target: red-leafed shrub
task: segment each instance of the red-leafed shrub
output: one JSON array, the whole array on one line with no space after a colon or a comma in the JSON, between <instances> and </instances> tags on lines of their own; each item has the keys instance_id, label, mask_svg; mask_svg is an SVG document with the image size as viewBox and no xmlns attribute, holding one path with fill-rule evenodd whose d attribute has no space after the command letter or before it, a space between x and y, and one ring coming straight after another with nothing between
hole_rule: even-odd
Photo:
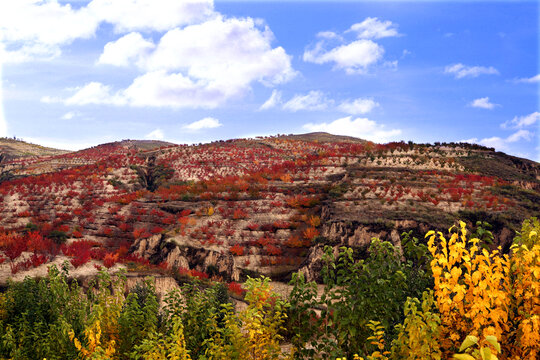
<instances>
[{"instance_id":1,"label":"red-leafed shrub","mask_svg":"<svg viewBox=\"0 0 540 360\"><path fill-rule=\"evenodd\" d=\"M268 244L265 249L268 255L277 256L283 255L282 254L282 250L274 245L270 244Z\"/></svg>"},{"instance_id":2,"label":"red-leafed shrub","mask_svg":"<svg viewBox=\"0 0 540 360\"><path fill-rule=\"evenodd\" d=\"M31 215L31 213L27 210L25 211L24 211L17 213L17 217L30 217Z\"/></svg>"},{"instance_id":3,"label":"red-leafed shrub","mask_svg":"<svg viewBox=\"0 0 540 360\"><path fill-rule=\"evenodd\" d=\"M43 253L47 251L51 245L50 242L43 238L43 237L40 233L36 231L32 231L27 234L26 237L27 249L32 252L36 254L37 253Z\"/></svg>"},{"instance_id":4,"label":"red-leafed shrub","mask_svg":"<svg viewBox=\"0 0 540 360\"><path fill-rule=\"evenodd\" d=\"M105 267L110 268L116 264L118 262L119 258L118 254L112 253L108 253L104 256L103 263Z\"/></svg>"},{"instance_id":5,"label":"red-leafed shrub","mask_svg":"<svg viewBox=\"0 0 540 360\"><path fill-rule=\"evenodd\" d=\"M151 235L146 229L142 228L135 228L133 232L133 236L135 239L144 238L151 236Z\"/></svg>"},{"instance_id":6,"label":"red-leafed shrub","mask_svg":"<svg viewBox=\"0 0 540 360\"><path fill-rule=\"evenodd\" d=\"M228 284L228 288L230 292L235 294L239 296L243 296L246 291L246 290L242 288L241 284L234 282L232 282Z\"/></svg>"},{"instance_id":7,"label":"red-leafed shrub","mask_svg":"<svg viewBox=\"0 0 540 360\"><path fill-rule=\"evenodd\" d=\"M248 216L247 212L243 209L238 208L234 210L233 215L233 219L244 219L248 217Z\"/></svg>"},{"instance_id":8,"label":"red-leafed shrub","mask_svg":"<svg viewBox=\"0 0 540 360\"><path fill-rule=\"evenodd\" d=\"M82 236L83 236L81 231L77 230L75 230L72 232L72 236L76 238L82 238Z\"/></svg>"},{"instance_id":9,"label":"red-leafed shrub","mask_svg":"<svg viewBox=\"0 0 540 360\"><path fill-rule=\"evenodd\" d=\"M258 230L259 228L259 224L255 224L251 223L252 224L248 224L247 227L249 230L254 231Z\"/></svg>"},{"instance_id":10,"label":"red-leafed shrub","mask_svg":"<svg viewBox=\"0 0 540 360\"><path fill-rule=\"evenodd\" d=\"M313 227L309 227L303 232L304 238L309 239L307 240L312 240L317 236L319 235L319 231L315 228Z\"/></svg>"},{"instance_id":11,"label":"red-leafed shrub","mask_svg":"<svg viewBox=\"0 0 540 360\"><path fill-rule=\"evenodd\" d=\"M130 228L129 224L125 223L122 223L118 225L118 228L123 232L128 232Z\"/></svg>"},{"instance_id":12,"label":"red-leafed shrub","mask_svg":"<svg viewBox=\"0 0 540 360\"><path fill-rule=\"evenodd\" d=\"M59 231L66 233L70 230L68 225L67 225L63 224L65 225L61 225L56 229Z\"/></svg>"},{"instance_id":13,"label":"red-leafed shrub","mask_svg":"<svg viewBox=\"0 0 540 360\"><path fill-rule=\"evenodd\" d=\"M180 216L181 217L186 217L191 214L191 210L189 209L185 209L181 211Z\"/></svg>"},{"instance_id":14,"label":"red-leafed shrub","mask_svg":"<svg viewBox=\"0 0 540 360\"><path fill-rule=\"evenodd\" d=\"M196 277L200 279L208 279L209 277L209 275L204 272L199 271L194 269L193 269L189 271L191 276Z\"/></svg>"},{"instance_id":15,"label":"red-leafed shrub","mask_svg":"<svg viewBox=\"0 0 540 360\"><path fill-rule=\"evenodd\" d=\"M158 226L155 226L151 228L151 233L154 234L158 234L162 232L163 232L164 229L163 228Z\"/></svg>"},{"instance_id":16,"label":"red-leafed shrub","mask_svg":"<svg viewBox=\"0 0 540 360\"><path fill-rule=\"evenodd\" d=\"M74 267L78 267L84 264L91 259L91 249L96 243L91 241L85 240L79 240L67 245L62 245L62 252L67 256L71 256L74 258L70 261Z\"/></svg>"},{"instance_id":17,"label":"red-leafed shrub","mask_svg":"<svg viewBox=\"0 0 540 360\"><path fill-rule=\"evenodd\" d=\"M238 244L232 246L229 250L233 255L240 256L244 255L245 250L244 246L242 246Z\"/></svg>"}]
</instances>

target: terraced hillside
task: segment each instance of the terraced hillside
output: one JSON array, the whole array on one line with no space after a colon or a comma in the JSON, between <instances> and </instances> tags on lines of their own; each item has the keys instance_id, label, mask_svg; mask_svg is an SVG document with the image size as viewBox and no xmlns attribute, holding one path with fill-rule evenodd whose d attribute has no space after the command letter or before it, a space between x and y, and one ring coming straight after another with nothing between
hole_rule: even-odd
<instances>
[{"instance_id":1,"label":"terraced hillside","mask_svg":"<svg viewBox=\"0 0 540 360\"><path fill-rule=\"evenodd\" d=\"M426 144L398 143L380 144L317 133L304 135L230 140L195 146L155 143L151 146L127 141L107 144L81 151L23 162L14 161L3 164L2 171L12 179L0 183L0 281L43 273L50 262L60 263L67 259L75 269L73 273L90 274L100 267L125 266L134 271L158 271L163 268L173 268L201 276L213 275L237 281L253 274L266 274L277 280L286 279L292 271L301 269L311 278L317 278L322 245L348 245L364 251L374 236L388 239L398 245L401 232L411 231L419 237L428 229L447 229L459 218L476 225L476 221L489 221L501 246L507 247L521 221L526 217L538 214L540 207L540 165L532 161L516 158L481 147L462 144Z\"/></svg>"}]
</instances>

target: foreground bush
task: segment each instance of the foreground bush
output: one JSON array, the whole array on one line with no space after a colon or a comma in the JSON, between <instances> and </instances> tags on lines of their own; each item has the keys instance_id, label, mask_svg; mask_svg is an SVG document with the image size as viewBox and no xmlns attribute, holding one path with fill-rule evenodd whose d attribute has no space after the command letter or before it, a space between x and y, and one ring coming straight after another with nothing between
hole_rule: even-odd
<instances>
[{"instance_id":1,"label":"foreground bush","mask_svg":"<svg viewBox=\"0 0 540 360\"><path fill-rule=\"evenodd\" d=\"M164 305L161 309L151 280L147 280L125 294L125 278L122 273L112 276L103 271L85 292L69 277L65 269L50 268L48 277L9 284L6 292L0 294L0 358L5 359L262 359L396 359L537 359L540 353L540 222L534 218L525 221L508 254L502 254L500 249L488 250L481 240L469 237L464 223L450 229L448 238L440 232L431 231L426 234L427 246L405 233L400 247L374 239L365 260L358 260L351 249L342 248L336 253L329 247L325 251L323 272L324 290L319 298L316 283L307 283L301 274L294 274L288 302L272 292L268 278L249 279L244 285L247 308L236 312L224 284L195 279L165 296ZM292 342L293 351L284 355L280 344L284 341Z\"/></svg>"}]
</instances>

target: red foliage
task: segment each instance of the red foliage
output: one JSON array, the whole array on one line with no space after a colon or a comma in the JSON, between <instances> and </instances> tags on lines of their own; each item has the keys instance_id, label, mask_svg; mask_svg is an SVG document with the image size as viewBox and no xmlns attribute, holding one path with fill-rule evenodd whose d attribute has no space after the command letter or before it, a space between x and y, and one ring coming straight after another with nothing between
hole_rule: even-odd
<instances>
[{"instance_id":1,"label":"red foliage","mask_svg":"<svg viewBox=\"0 0 540 360\"><path fill-rule=\"evenodd\" d=\"M317 236L319 235L319 231L315 228L313 227L309 227L303 232L304 238L309 239L307 240L312 240Z\"/></svg>"},{"instance_id":2,"label":"red foliage","mask_svg":"<svg viewBox=\"0 0 540 360\"><path fill-rule=\"evenodd\" d=\"M242 246L238 244L232 246L229 250L233 255L240 256L244 255L245 250L244 246Z\"/></svg>"},{"instance_id":3,"label":"red foliage","mask_svg":"<svg viewBox=\"0 0 540 360\"><path fill-rule=\"evenodd\" d=\"M99 245L98 243L86 240L77 240L68 245L62 245L62 251L66 256L70 256L75 257L70 261L74 267L78 267L84 264L91 259L91 250L94 245Z\"/></svg>"},{"instance_id":4,"label":"red foliage","mask_svg":"<svg viewBox=\"0 0 540 360\"><path fill-rule=\"evenodd\" d=\"M282 250L274 245L270 244L268 244L265 249L268 255L277 256L283 255L282 254Z\"/></svg>"},{"instance_id":5,"label":"red foliage","mask_svg":"<svg viewBox=\"0 0 540 360\"><path fill-rule=\"evenodd\" d=\"M243 296L246 291L246 290L242 288L241 284L234 282L230 282L228 285L228 287L229 291L239 296Z\"/></svg>"},{"instance_id":6,"label":"red foliage","mask_svg":"<svg viewBox=\"0 0 540 360\"><path fill-rule=\"evenodd\" d=\"M247 212L244 209L238 208L234 210L233 215L233 219L244 219L248 217L248 216Z\"/></svg>"},{"instance_id":7,"label":"red foliage","mask_svg":"<svg viewBox=\"0 0 540 360\"><path fill-rule=\"evenodd\" d=\"M114 253L107 253L104 258L103 261L104 266L108 268L110 268L115 265L118 261L119 259L119 255Z\"/></svg>"},{"instance_id":8,"label":"red foliage","mask_svg":"<svg viewBox=\"0 0 540 360\"><path fill-rule=\"evenodd\" d=\"M153 234L157 234L163 232L164 229L163 228L158 226L155 226L151 228L151 233Z\"/></svg>"}]
</instances>

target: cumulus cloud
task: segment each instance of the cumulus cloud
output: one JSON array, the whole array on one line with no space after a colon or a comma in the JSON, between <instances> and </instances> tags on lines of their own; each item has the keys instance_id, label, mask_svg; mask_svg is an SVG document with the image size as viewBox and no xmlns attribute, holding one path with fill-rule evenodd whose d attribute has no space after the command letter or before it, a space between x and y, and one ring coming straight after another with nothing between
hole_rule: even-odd
<instances>
[{"instance_id":1,"label":"cumulus cloud","mask_svg":"<svg viewBox=\"0 0 540 360\"><path fill-rule=\"evenodd\" d=\"M481 75L498 75L499 71L495 68L490 66L491 67L477 66L467 66L458 62L457 64L454 64L446 66L444 72L447 74L451 74L455 76L455 78L459 79L468 77L475 78Z\"/></svg>"},{"instance_id":2,"label":"cumulus cloud","mask_svg":"<svg viewBox=\"0 0 540 360\"><path fill-rule=\"evenodd\" d=\"M344 70L349 74L359 74L366 73L369 66L374 64L381 60L384 54L384 48L373 41L364 39L351 42L351 43L339 46L327 51L323 48L322 44L318 43L314 49L305 51L303 57L304 61L318 64L333 63L335 68Z\"/></svg>"},{"instance_id":3,"label":"cumulus cloud","mask_svg":"<svg viewBox=\"0 0 540 360\"><path fill-rule=\"evenodd\" d=\"M110 87L98 82L91 82L81 87L76 89L76 93L63 101L65 105L81 105L98 104L121 105L125 104L126 102L125 98L119 94L113 94Z\"/></svg>"},{"instance_id":4,"label":"cumulus cloud","mask_svg":"<svg viewBox=\"0 0 540 360\"><path fill-rule=\"evenodd\" d=\"M469 105L469 106L477 108L487 109L491 110L495 108L496 106L500 106L499 104L495 104L490 102L489 97L485 97L483 98L479 98L472 101Z\"/></svg>"},{"instance_id":5,"label":"cumulus cloud","mask_svg":"<svg viewBox=\"0 0 540 360\"><path fill-rule=\"evenodd\" d=\"M171 30L165 33L156 45L145 39L138 33L131 33L106 45L99 62L121 66L134 64L144 73L134 79L131 85L112 94L109 86L92 84L93 93L86 92L63 101L67 104L80 105L97 103L119 105L168 107L177 108L214 108L231 99L239 98L249 92L253 83L258 82L269 87L286 82L293 78L296 74L291 65L291 58L282 47L272 47L273 35L269 28L260 21L249 18L237 18L227 19L221 16L217 16L205 22ZM90 95L91 100L84 101L82 95L87 99Z\"/></svg>"},{"instance_id":6,"label":"cumulus cloud","mask_svg":"<svg viewBox=\"0 0 540 360\"><path fill-rule=\"evenodd\" d=\"M78 38L88 38L93 36L99 24L100 20L85 7L77 10L72 8L70 4L62 5L54 0L20 0L16 1L0 1L0 41L5 47L2 56L2 61L15 63L40 59L48 59L60 55L60 46L69 43Z\"/></svg>"},{"instance_id":7,"label":"cumulus cloud","mask_svg":"<svg viewBox=\"0 0 540 360\"><path fill-rule=\"evenodd\" d=\"M282 95L280 91L274 89L272 92L271 96L260 106L259 110L267 110L275 107L281 103L281 99Z\"/></svg>"},{"instance_id":8,"label":"cumulus cloud","mask_svg":"<svg viewBox=\"0 0 540 360\"><path fill-rule=\"evenodd\" d=\"M333 64L334 69L339 69L343 70L348 74L363 74L367 73L369 68L379 63L383 63L384 48L372 40L387 37L398 36L399 34L396 29L396 25L389 21L380 21L376 18L366 18L363 22L355 24L342 35L327 31L318 33L317 36L320 40L305 50L303 56L303 61L319 64L323 64L328 63ZM356 33L357 40L346 41L344 35L352 32ZM397 65L397 61L387 62L387 64Z\"/></svg>"},{"instance_id":9,"label":"cumulus cloud","mask_svg":"<svg viewBox=\"0 0 540 360\"><path fill-rule=\"evenodd\" d=\"M349 30L357 33L357 37L361 39L377 39L387 37L394 37L400 35L397 30L397 25L389 21L381 21L376 18L367 17L364 21L352 25Z\"/></svg>"},{"instance_id":10,"label":"cumulus cloud","mask_svg":"<svg viewBox=\"0 0 540 360\"><path fill-rule=\"evenodd\" d=\"M358 118L354 119L350 116L341 118L329 123L308 123L303 126L304 130L315 132L327 132L336 135L341 135L352 136L376 142L387 142L392 140L396 140L401 133L401 129L391 129L387 130L384 126L366 118Z\"/></svg>"},{"instance_id":11,"label":"cumulus cloud","mask_svg":"<svg viewBox=\"0 0 540 360\"><path fill-rule=\"evenodd\" d=\"M145 139L154 140L160 140L164 139L164 134L162 130L158 128L145 135Z\"/></svg>"},{"instance_id":12,"label":"cumulus cloud","mask_svg":"<svg viewBox=\"0 0 540 360\"><path fill-rule=\"evenodd\" d=\"M184 126L183 128L187 130L196 131L204 129L211 129L221 127L222 125L219 120L211 117L207 117Z\"/></svg>"},{"instance_id":13,"label":"cumulus cloud","mask_svg":"<svg viewBox=\"0 0 540 360\"><path fill-rule=\"evenodd\" d=\"M146 30L165 31L179 26L196 23L204 20L213 14L213 0L184 0L180 1L176 0L94 0L89 3L87 7L90 12L103 21L113 24L117 32L126 32L138 30Z\"/></svg>"},{"instance_id":14,"label":"cumulus cloud","mask_svg":"<svg viewBox=\"0 0 540 360\"><path fill-rule=\"evenodd\" d=\"M511 120L507 121L500 126L504 129L511 128L521 128L533 125L538 122L539 124L540 122L540 112L537 111L527 115L523 116L517 116L515 117Z\"/></svg>"},{"instance_id":15,"label":"cumulus cloud","mask_svg":"<svg viewBox=\"0 0 540 360\"><path fill-rule=\"evenodd\" d=\"M376 107L381 106L371 98L358 98L352 101L347 100L341 103L338 107L339 110L348 114L356 115L369 113L371 111Z\"/></svg>"},{"instance_id":16,"label":"cumulus cloud","mask_svg":"<svg viewBox=\"0 0 540 360\"><path fill-rule=\"evenodd\" d=\"M540 74L539 74L529 78L521 78L516 80L516 82L529 83L539 83L540 81Z\"/></svg>"},{"instance_id":17,"label":"cumulus cloud","mask_svg":"<svg viewBox=\"0 0 540 360\"><path fill-rule=\"evenodd\" d=\"M177 27L199 22L214 16L213 0L92 0L86 5L75 9L69 4L62 4L55 0L18 0L0 2L0 42L4 44L6 48L2 52L2 61L14 63L30 61L51 59L60 55L62 46L70 43L76 39L85 39L94 36L101 23L111 23L117 32L127 32L136 30L145 31L165 31Z\"/></svg>"},{"instance_id":18,"label":"cumulus cloud","mask_svg":"<svg viewBox=\"0 0 540 360\"><path fill-rule=\"evenodd\" d=\"M118 66L127 66L134 62L140 62L151 49L155 46L152 41L145 40L140 33L132 32L115 41L110 42L106 44L102 53L98 61L99 64L106 64Z\"/></svg>"},{"instance_id":19,"label":"cumulus cloud","mask_svg":"<svg viewBox=\"0 0 540 360\"><path fill-rule=\"evenodd\" d=\"M212 0L94 0L75 9L68 4L61 4L54 0L19 0L0 3L0 53L3 62L18 62L51 59L61 54L61 47L76 39L93 37L101 23L112 24L116 32L124 35L106 44L97 63L119 66L136 65L143 73L134 79L130 86L112 93L109 86L96 82L86 85L70 98L61 100L68 105L104 104L142 106L197 107L216 107L231 99L242 97L250 91L253 83L258 82L266 86L273 86L289 81L297 74L291 65L291 58L282 47L273 47L274 35L262 20L249 18L226 18L215 11ZM139 32L161 32L161 39L155 44ZM57 98L43 97L42 102L58 102Z\"/></svg>"},{"instance_id":20,"label":"cumulus cloud","mask_svg":"<svg viewBox=\"0 0 540 360\"><path fill-rule=\"evenodd\" d=\"M320 91L310 91L309 93L304 95L298 94L284 104L282 109L295 112L300 110L304 110L313 111L322 110L326 109L329 105L333 104L333 100L327 99L325 95Z\"/></svg>"},{"instance_id":21,"label":"cumulus cloud","mask_svg":"<svg viewBox=\"0 0 540 360\"><path fill-rule=\"evenodd\" d=\"M521 140L530 141L534 135L533 133L527 130L523 130L519 130L505 138L497 137L497 136L486 138L480 140L477 138L473 138L465 140L462 140L462 142L475 143L488 147L492 147L499 151L510 151L510 145L517 142Z\"/></svg>"}]
</instances>

